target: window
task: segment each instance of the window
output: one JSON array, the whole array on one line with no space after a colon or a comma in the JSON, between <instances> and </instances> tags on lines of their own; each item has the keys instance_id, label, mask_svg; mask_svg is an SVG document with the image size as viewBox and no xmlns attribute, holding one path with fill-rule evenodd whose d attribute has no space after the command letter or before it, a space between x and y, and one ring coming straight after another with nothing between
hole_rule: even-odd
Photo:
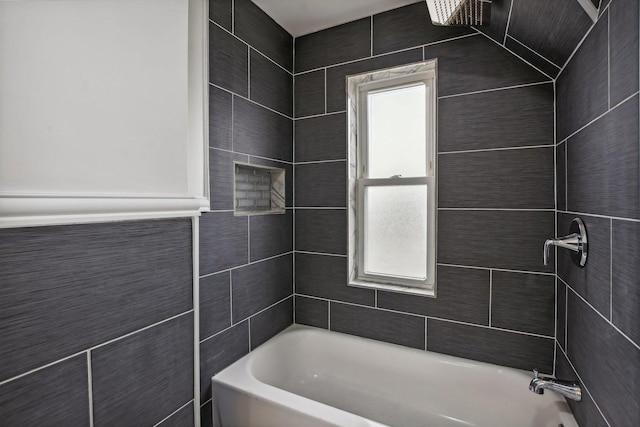
<instances>
[{"instance_id":1,"label":"window","mask_svg":"<svg viewBox=\"0 0 640 427\"><path fill-rule=\"evenodd\" d=\"M432 294L435 287L436 211L436 134L435 130L436 86L436 61L427 62L348 77L349 131L349 285L380 288L403 292Z\"/></svg>"}]
</instances>

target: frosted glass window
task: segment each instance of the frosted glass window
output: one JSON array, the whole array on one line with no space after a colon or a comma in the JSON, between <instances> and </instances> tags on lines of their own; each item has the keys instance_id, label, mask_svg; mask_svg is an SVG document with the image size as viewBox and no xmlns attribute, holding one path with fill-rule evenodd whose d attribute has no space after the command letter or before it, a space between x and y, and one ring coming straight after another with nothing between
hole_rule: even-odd
<instances>
[{"instance_id":1,"label":"frosted glass window","mask_svg":"<svg viewBox=\"0 0 640 427\"><path fill-rule=\"evenodd\" d=\"M368 178L386 178L396 175L407 177L426 176L426 94L427 88L424 83L411 86L383 90L369 93L367 102L368 110Z\"/></svg>"},{"instance_id":2,"label":"frosted glass window","mask_svg":"<svg viewBox=\"0 0 640 427\"><path fill-rule=\"evenodd\" d=\"M387 186L367 187L365 191L364 242L364 270L367 275L392 276L420 280L426 280L427 240L427 185L412 185L410 186Z\"/></svg>"}]
</instances>

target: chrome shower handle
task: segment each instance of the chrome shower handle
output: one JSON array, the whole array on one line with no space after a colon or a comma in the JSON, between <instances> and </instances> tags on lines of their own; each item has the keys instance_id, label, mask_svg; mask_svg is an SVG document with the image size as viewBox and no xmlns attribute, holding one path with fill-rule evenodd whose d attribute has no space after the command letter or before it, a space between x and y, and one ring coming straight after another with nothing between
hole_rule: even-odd
<instances>
[{"instance_id":1,"label":"chrome shower handle","mask_svg":"<svg viewBox=\"0 0 640 427\"><path fill-rule=\"evenodd\" d=\"M587 240L586 229L583 222L580 218L574 218L570 227L571 234L559 238L546 240L544 244L543 262L545 266L548 265L551 245L571 250L575 253L572 257L577 266L583 267L586 263L587 253Z\"/></svg>"},{"instance_id":2,"label":"chrome shower handle","mask_svg":"<svg viewBox=\"0 0 640 427\"><path fill-rule=\"evenodd\" d=\"M577 252L580 250L580 240L578 234L572 232L572 234L562 237L555 239L549 239L545 241L544 246L544 266L548 265L548 260L550 252L550 246L556 246L561 247Z\"/></svg>"}]
</instances>

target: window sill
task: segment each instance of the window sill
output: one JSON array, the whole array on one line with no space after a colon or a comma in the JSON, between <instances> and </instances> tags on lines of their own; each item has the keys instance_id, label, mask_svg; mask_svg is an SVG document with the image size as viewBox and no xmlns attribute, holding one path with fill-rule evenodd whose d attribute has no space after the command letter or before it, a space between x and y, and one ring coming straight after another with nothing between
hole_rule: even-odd
<instances>
[{"instance_id":1,"label":"window sill","mask_svg":"<svg viewBox=\"0 0 640 427\"><path fill-rule=\"evenodd\" d=\"M392 284L386 284L370 282L366 282L357 280L351 280L348 285L352 287L381 290L391 292L413 295L433 297L436 298L435 288L422 288Z\"/></svg>"}]
</instances>

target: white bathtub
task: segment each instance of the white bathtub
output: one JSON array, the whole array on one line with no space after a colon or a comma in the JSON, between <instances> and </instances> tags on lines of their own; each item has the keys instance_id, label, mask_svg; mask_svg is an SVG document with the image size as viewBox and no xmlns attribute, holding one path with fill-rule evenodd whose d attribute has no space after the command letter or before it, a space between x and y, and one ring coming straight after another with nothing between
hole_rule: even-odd
<instances>
[{"instance_id":1,"label":"white bathtub","mask_svg":"<svg viewBox=\"0 0 640 427\"><path fill-rule=\"evenodd\" d=\"M531 373L484 363L423 351L303 326L294 325L213 377L213 400L214 420L224 427L247 426L301 427L312 426L412 426L447 427L477 426L490 427L578 427L564 399L551 391L539 396L528 390Z\"/></svg>"}]
</instances>

